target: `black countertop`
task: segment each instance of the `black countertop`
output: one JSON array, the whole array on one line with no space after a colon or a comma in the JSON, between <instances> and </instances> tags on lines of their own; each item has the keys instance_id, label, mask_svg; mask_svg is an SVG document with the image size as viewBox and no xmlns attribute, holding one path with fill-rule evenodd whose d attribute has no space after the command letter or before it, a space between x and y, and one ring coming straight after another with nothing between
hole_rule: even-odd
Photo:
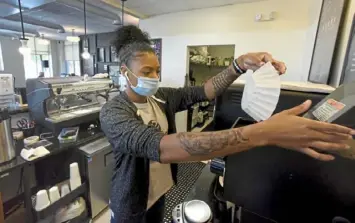
<instances>
[{"instance_id":1,"label":"black countertop","mask_svg":"<svg viewBox=\"0 0 355 223\"><path fill-rule=\"evenodd\" d=\"M21 113L25 113L29 112L29 111L28 107L25 107L21 108L13 109L9 110L10 115L13 115Z\"/></svg>"},{"instance_id":2,"label":"black countertop","mask_svg":"<svg viewBox=\"0 0 355 223\"><path fill-rule=\"evenodd\" d=\"M33 164L39 161L48 157L53 156L66 150L71 149L76 149L81 146L85 144L93 141L102 137L104 137L104 133L100 131L97 131L94 135L90 134L86 131L80 131L78 136L78 140L76 142L70 143L59 143L59 141L56 137L51 139L46 139L49 141L53 143L53 144L45 148L51 153L43 157L41 157L32 161L27 161L23 159L20 155L21 150L24 148L23 143L22 141L16 143L15 147L17 156L12 160L3 164L0 165L0 175L2 175L19 168L23 167L24 165L28 165Z\"/></svg>"},{"instance_id":3,"label":"black countertop","mask_svg":"<svg viewBox=\"0 0 355 223\"><path fill-rule=\"evenodd\" d=\"M199 177L192 188L191 189L187 197L186 196L185 202L193 200L201 200L211 205L210 202L210 194L211 186L213 182L216 177L216 174L213 174L210 170L210 166L208 163L203 169L200 176Z\"/></svg>"}]
</instances>

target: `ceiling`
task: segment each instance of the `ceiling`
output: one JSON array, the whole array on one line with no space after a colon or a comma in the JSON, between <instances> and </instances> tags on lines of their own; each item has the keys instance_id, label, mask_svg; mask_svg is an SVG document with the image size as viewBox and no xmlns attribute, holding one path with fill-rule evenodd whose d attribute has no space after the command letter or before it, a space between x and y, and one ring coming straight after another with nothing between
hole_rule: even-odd
<instances>
[{"instance_id":1,"label":"ceiling","mask_svg":"<svg viewBox=\"0 0 355 223\"><path fill-rule=\"evenodd\" d=\"M23 15L25 32L27 36L39 36L43 34L45 38L59 40L63 40L75 30L76 35L84 35L84 21L83 0L21 0ZM133 24L138 25L139 19L157 15L203 8L207 8L226 5L249 2L261 1L263 0L128 0L125 5L127 7L125 11L126 13L124 17L125 24ZM95 33L111 32L117 29L118 25L113 25L113 21L117 20L120 25L121 21L121 0L86 0L87 6L87 30L88 34ZM18 5L18 0L0 0L0 35L4 35L13 37L17 39L21 37L21 26Z\"/></svg>"},{"instance_id":2,"label":"ceiling","mask_svg":"<svg viewBox=\"0 0 355 223\"><path fill-rule=\"evenodd\" d=\"M125 4L128 8L137 13L137 15L142 15L147 17L177 12L184 11L194 10L195 9L208 8L227 5L234 4L251 2L264 1L262 0L128 0ZM120 0L101 0L101 1L115 5L120 3Z\"/></svg>"},{"instance_id":3,"label":"ceiling","mask_svg":"<svg viewBox=\"0 0 355 223\"><path fill-rule=\"evenodd\" d=\"M30 36L37 36L44 34L45 38L62 40L72 33L72 29L75 29L75 35L84 35L84 23L83 0L21 0L24 21L25 33ZM121 10L98 0L86 0L87 4L87 33L98 33L114 31L118 26L112 24L114 20L121 21ZM18 0L0 0L0 35L5 35L17 38L21 36L21 26L18 5ZM125 24L138 24L139 19L131 15L125 14Z\"/></svg>"}]
</instances>

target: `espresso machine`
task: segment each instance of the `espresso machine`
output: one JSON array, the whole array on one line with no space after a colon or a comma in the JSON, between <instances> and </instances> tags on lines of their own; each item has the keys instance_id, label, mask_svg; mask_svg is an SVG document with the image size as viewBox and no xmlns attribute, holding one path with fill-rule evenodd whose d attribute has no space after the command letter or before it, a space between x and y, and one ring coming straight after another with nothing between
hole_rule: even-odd
<instances>
[{"instance_id":1,"label":"espresso machine","mask_svg":"<svg viewBox=\"0 0 355 223\"><path fill-rule=\"evenodd\" d=\"M83 77L68 77L66 78L44 78L28 79L26 82L26 88L28 104L31 117L35 122L35 123L56 134L60 132L63 128L75 126L98 119L101 108L108 98L108 95L113 85L112 81L109 79L88 79L84 80Z\"/></svg>"},{"instance_id":2,"label":"espresso machine","mask_svg":"<svg viewBox=\"0 0 355 223\"><path fill-rule=\"evenodd\" d=\"M83 159L83 170L85 170L89 186L88 196L90 200L89 204L91 211L91 217L94 217L107 207L109 196L111 174L113 170L113 156L112 149L108 141L104 136L100 128L99 121L99 113L102 107L111 97L113 82L109 79L89 79L81 77L66 77L64 78L49 78L29 79L26 83L27 96L30 113L31 118L35 121L36 125L42 127L41 132L52 132L55 137L65 129L70 129L77 128L77 139L72 142L78 144L78 150ZM57 157L52 157L52 160L48 160L43 165L51 165ZM59 136L59 143L62 143Z\"/></svg>"},{"instance_id":3,"label":"espresso machine","mask_svg":"<svg viewBox=\"0 0 355 223\"><path fill-rule=\"evenodd\" d=\"M15 97L13 76L10 74L0 74L0 164L5 163L11 160L16 156L11 126L11 118L10 114L9 109L14 102Z\"/></svg>"}]
</instances>

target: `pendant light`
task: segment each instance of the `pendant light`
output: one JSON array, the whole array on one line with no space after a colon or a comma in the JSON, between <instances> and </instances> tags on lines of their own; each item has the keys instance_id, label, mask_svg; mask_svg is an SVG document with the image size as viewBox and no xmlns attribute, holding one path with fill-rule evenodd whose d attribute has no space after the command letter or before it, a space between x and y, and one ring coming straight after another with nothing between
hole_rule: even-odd
<instances>
[{"instance_id":1,"label":"pendant light","mask_svg":"<svg viewBox=\"0 0 355 223\"><path fill-rule=\"evenodd\" d=\"M76 43L80 41L80 38L77 36L75 36L75 29L72 29L72 36L67 36L66 40L70 42L75 42Z\"/></svg>"},{"instance_id":2,"label":"pendant light","mask_svg":"<svg viewBox=\"0 0 355 223\"><path fill-rule=\"evenodd\" d=\"M31 54L31 50L28 46L27 44L28 40L25 36L24 25L23 21L22 10L21 2L22 1L18 0L20 16L21 20L22 33L22 37L20 38L21 46L19 49L19 51L22 55L27 56L29 56Z\"/></svg>"},{"instance_id":3,"label":"pendant light","mask_svg":"<svg viewBox=\"0 0 355 223\"><path fill-rule=\"evenodd\" d=\"M121 0L121 17L120 21L119 19L113 21L112 24L115 25L121 26L122 25L123 27L124 23L124 8L125 2L128 0Z\"/></svg>"},{"instance_id":4,"label":"pendant light","mask_svg":"<svg viewBox=\"0 0 355 223\"><path fill-rule=\"evenodd\" d=\"M122 19L121 17L122 22L122 26L124 26L124 5L127 0L121 0L122 4L122 8L121 6L122 11L121 15Z\"/></svg>"},{"instance_id":5,"label":"pendant light","mask_svg":"<svg viewBox=\"0 0 355 223\"><path fill-rule=\"evenodd\" d=\"M50 43L50 41L46 39L44 39L44 34L42 34L40 39L38 39L38 44L43 45L49 45Z\"/></svg>"},{"instance_id":6,"label":"pendant light","mask_svg":"<svg viewBox=\"0 0 355 223\"><path fill-rule=\"evenodd\" d=\"M84 0L84 33L85 31L84 40L84 46L82 55L81 55L84 60L86 60L90 59L90 55L88 47L87 34L87 28L86 11L86 0Z\"/></svg>"}]
</instances>

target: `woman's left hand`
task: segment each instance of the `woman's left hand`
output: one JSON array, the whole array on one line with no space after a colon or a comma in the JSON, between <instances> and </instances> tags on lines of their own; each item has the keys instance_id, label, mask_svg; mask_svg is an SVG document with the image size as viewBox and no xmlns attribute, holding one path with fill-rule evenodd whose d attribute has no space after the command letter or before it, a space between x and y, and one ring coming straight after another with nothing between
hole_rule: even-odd
<instances>
[{"instance_id":1,"label":"woman's left hand","mask_svg":"<svg viewBox=\"0 0 355 223\"><path fill-rule=\"evenodd\" d=\"M266 63L271 62L272 64L275 68L281 75L285 73L287 69L284 62L279 61L274 59L271 54L264 52L260 52L256 53L248 53L243 55L236 59L236 61L238 65L241 69L245 71L250 69L254 71L255 71L261 67Z\"/></svg>"}]
</instances>

